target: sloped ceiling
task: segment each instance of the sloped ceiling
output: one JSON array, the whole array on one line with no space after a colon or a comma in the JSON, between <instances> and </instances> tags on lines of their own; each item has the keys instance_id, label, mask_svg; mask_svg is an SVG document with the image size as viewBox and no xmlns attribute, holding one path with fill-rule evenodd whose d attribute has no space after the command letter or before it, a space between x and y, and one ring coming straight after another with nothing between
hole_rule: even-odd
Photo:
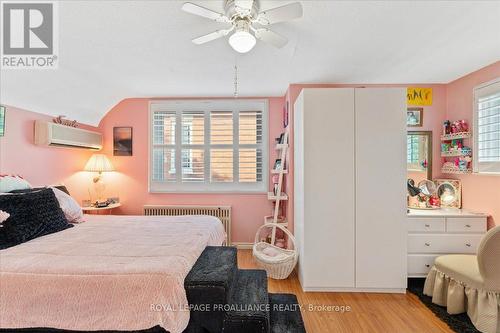
<instances>
[{"instance_id":1,"label":"sloped ceiling","mask_svg":"<svg viewBox=\"0 0 500 333\"><path fill-rule=\"evenodd\" d=\"M375 1L302 1L305 16L301 19L273 26L273 30L289 37L290 43L282 49L277 49L259 42L251 53L237 56L224 39L201 46L194 46L189 40L225 26L181 12L182 1L61 1L59 5L59 68L55 70L1 70L1 103L51 115L63 115L81 122L96 125L109 109L121 100L128 97L189 96L232 96L235 61L239 68L239 96L282 96L290 83L446 83L500 59L500 1ZM223 0L217 1L192 1L222 12ZM262 1L262 9L274 7L291 1Z\"/></svg>"}]
</instances>

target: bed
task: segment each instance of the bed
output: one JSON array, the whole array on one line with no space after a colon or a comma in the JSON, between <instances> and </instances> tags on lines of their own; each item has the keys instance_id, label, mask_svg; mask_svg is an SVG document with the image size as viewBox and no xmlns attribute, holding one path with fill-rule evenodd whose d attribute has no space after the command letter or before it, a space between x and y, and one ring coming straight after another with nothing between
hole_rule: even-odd
<instances>
[{"instance_id":1,"label":"bed","mask_svg":"<svg viewBox=\"0 0 500 333\"><path fill-rule=\"evenodd\" d=\"M85 215L86 222L56 233L44 236L16 246L0 251L0 328L48 327L69 330L91 331L98 330L115 330L122 331L147 329L158 325L172 333L182 332L188 326L189 310L183 283L186 276L206 246L220 246L226 238L221 222L216 218L207 216L119 216Z\"/></svg>"}]
</instances>

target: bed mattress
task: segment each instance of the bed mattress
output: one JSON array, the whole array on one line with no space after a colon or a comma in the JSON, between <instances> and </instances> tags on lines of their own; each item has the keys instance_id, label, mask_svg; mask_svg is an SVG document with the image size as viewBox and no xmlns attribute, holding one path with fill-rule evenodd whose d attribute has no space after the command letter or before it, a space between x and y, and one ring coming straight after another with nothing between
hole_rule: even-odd
<instances>
[{"instance_id":1,"label":"bed mattress","mask_svg":"<svg viewBox=\"0 0 500 333\"><path fill-rule=\"evenodd\" d=\"M187 326L189 319L189 310L183 283L186 276L206 246L219 246L225 241L225 234L221 222L214 217L198 216L161 217L153 216L106 216L86 215L87 222L57 233L41 237L0 252L0 328L48 327L72 330L90 331L95 330L135 330L146 329L158 325L173 333L182 332Z\"/></svg>"}]
</instances>

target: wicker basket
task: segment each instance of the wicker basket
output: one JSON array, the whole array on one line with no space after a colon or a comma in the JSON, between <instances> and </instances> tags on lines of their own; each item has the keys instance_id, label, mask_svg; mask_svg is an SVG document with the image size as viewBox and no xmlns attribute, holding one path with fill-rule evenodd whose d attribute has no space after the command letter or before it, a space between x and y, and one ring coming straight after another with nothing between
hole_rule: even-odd
<instances>
[{"instance_id":1,"label":"wicker basket","mask_svg":"<svg viewBox=\"0 0 500 333\"><path fill-rule=\"evenodd\" d=\"M284 227L278 224L273 223L269 223L261 226L256 233L255 240L253 247L253 255L256 260L258 266L266 271L269 277L276 279L286 279L294 269L298 259L298 252L296 248L294 236ZM292 241L293 249L283 249L272 244L265 242L259 241L260 232L265 228L273 228L273 233L275 236L276 228L281 229L288 237ZM273 256L266 255L263 251L267 248L272 248L279 255Z\"/></svg>"}]
</instances>

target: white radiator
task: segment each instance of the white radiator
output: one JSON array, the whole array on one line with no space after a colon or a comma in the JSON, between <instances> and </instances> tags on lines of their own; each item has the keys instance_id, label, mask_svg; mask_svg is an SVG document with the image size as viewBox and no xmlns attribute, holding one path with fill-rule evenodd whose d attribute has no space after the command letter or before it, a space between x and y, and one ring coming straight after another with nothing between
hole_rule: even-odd
<instances>
[{"instance_id":1,"label":"white radiator","mask_svg":"<svg viewBox=\"0 0 500 333\"><path fill-rule=\"evenodd\" d=\"M231 241L231 206L180 206L158 205L144 205L144 215L151 216L171 216L194 215L207 215L217 217L222 223L227 236L226 246L229 246Z\"/></svg>"}]
</instances>

